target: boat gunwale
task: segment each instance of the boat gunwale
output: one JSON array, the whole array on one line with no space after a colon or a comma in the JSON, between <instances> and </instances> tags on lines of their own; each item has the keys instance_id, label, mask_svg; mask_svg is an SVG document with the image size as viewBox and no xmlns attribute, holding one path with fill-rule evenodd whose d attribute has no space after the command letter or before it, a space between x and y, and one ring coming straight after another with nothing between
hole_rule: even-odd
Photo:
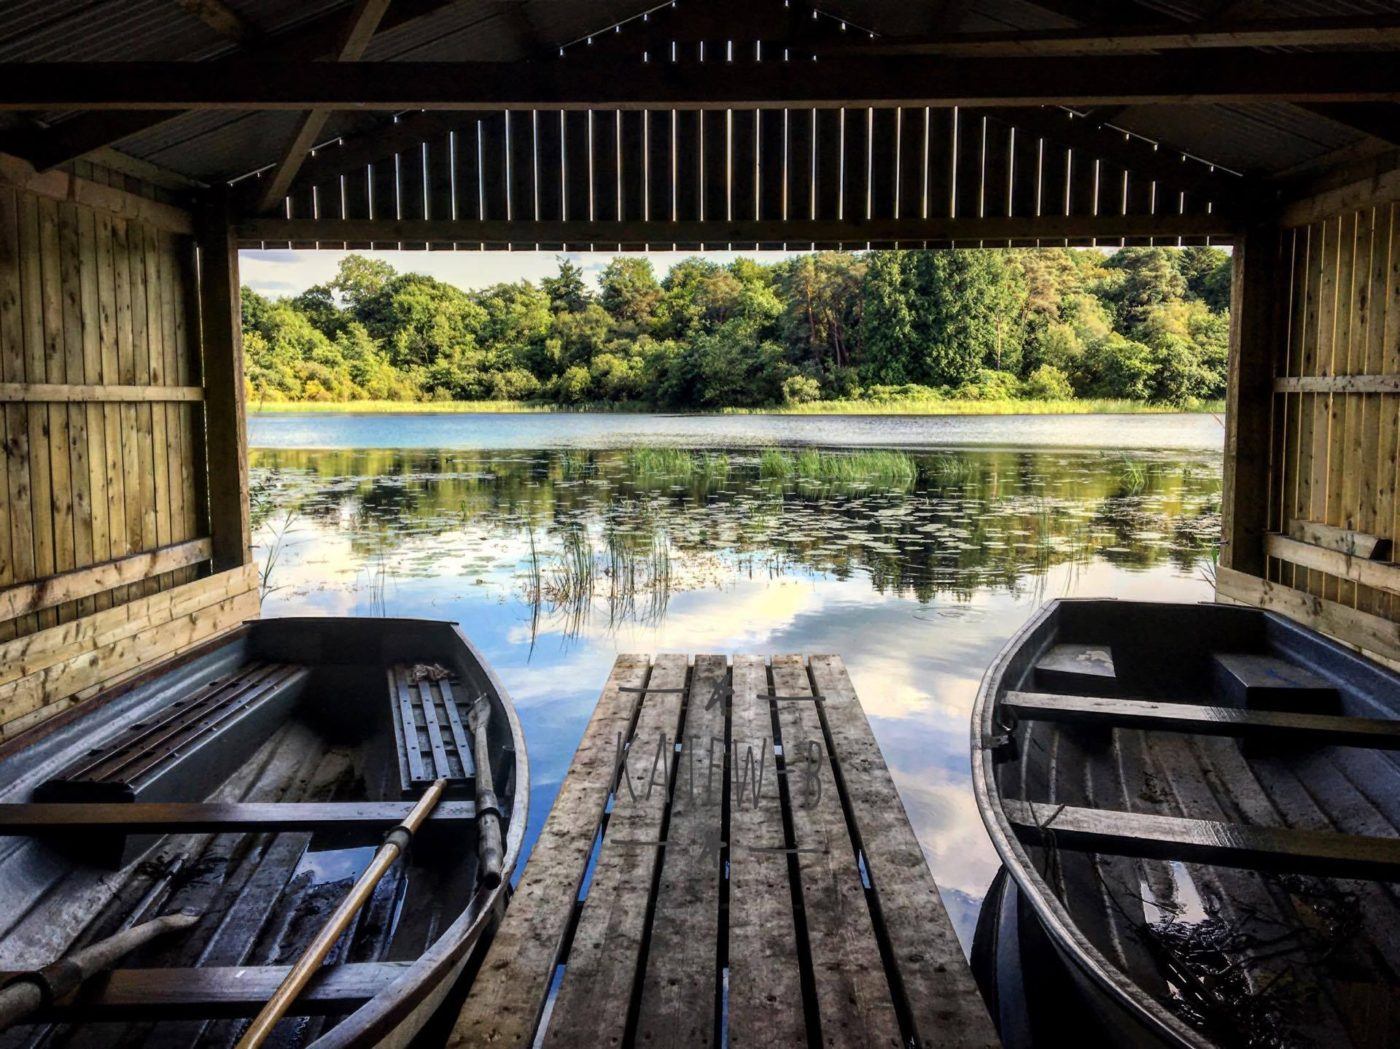
<instances>
[{"instance_id":1,"label":"boat gunwale","mask_svg":"<svg viewBox=\"0 0 1400 1049\"><path fill-rule=\"evenodd\" d=\"M1029 854L1017 838L1004 809L992 749L983 743L1000 733L994 718L1005 690L1003 679L1010 661L1021 652L1029 639L1059 616L1061 606L1071 603L1116 603L1113 598L1057 598L1045 603L1006 643L984 675L978 689L971 720L972 775L974 795L980 817L1002 863L1034 911L1055 947L1134 1019L1171 1044L1188 1049L1214 1049L1214 1043L1172 1013L1113 963L1083 934L1049 884L1040 876ZM1134 603L1191 605L1187 602L1130 602ZM1214 602L1195 602L1215 608Z\"/></svg>"}]
</instances>

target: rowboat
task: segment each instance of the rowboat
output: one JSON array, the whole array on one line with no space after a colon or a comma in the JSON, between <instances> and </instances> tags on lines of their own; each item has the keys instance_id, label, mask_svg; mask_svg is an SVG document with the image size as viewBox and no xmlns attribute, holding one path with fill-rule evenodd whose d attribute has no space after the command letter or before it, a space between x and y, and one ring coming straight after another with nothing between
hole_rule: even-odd
<instances>
[{"instance_id":1,"label":"rowboat","mask_svg":"<svg viewBox=\"0 0 1400 1049\"><path fill-rule=\"evenodd\" d=\"M1006 1047L1059 1044L1069 1031L1077 1044L1124 1046L1395 1046L1400 1028L1400 835L1400 675L1271 612L1234 606L1063 599L1047 604L1008 644L982 682L972 719L973 780L979 811L1003 864L981 911L973 952L974 970Z\"/></svg>"},{"instance_id":2,"label":"rowboat","mask_svg":"<svg viewBox=\"0 0 1400 1049\"><path fill-rule=\"evenodd\" d=\"M0 1036L2 1045L124 1044L231 1045L273 992L384 841L429 789L438 799L402 858L389 868L275 1031L277 1044L329 1047L405 1044L422 1030L475 963L504 906L509 878L522 849L529 776L520 725L506 691L466 637L453 623L386 619L288 618L254 621L21 735L0 749L0 985L155 915L196 915L193 926L152 940Z\"/></svg>"}]
</instances>

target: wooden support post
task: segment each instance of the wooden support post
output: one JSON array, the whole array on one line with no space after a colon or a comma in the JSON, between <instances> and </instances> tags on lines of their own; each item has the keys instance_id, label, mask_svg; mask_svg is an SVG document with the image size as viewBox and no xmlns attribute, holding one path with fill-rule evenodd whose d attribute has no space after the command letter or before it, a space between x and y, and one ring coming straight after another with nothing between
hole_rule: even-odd
<instances>
[{"instance_id":1,"label":"wooden support post","mask_svg":"<svg viewBox=\"0 0 1400 1049\"><path fill-rule=\"evenodd\" d=\"M1275 225L1255 225L1237 241L1234 248L1222 520L1221 566L1261 577L1265 573L1272 393L1279 302L1287 299L1277 293L1281 233Z\"/></svg>"},{"instance_id":2,"label":"wooden support post","mask_svg":"<svg viewBox=\"0 0 1400 1049\"><path fill-rule=\"evenodd\" d=\"M213 571L219 572L250 562L251 550L239 272L237 246L231 226L227 198L215 197L201 213L198 231L201 350L205 396L209 517L213 547Z\"/></svg>"}]
</instances>

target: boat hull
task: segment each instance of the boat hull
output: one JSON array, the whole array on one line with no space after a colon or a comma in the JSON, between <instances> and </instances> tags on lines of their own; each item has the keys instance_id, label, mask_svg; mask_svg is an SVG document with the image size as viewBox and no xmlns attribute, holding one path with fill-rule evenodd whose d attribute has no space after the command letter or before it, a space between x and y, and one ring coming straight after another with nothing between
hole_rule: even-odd
<instances>
[{"instance_id":1,"label":"boat hull","mask_svg":"<svg viewBox=\"0 0 1400 1049\"><path fill-rule=\"evenodd\" d=\"M245 813L257 803L293 801L332 818L315 829L176 834L128 837L117 852L92 850L79 834L0 838L0 892L13 907L0 921L0 969L18 970L45 964L120 918L145 891L154 911L195 902L204 917L185 943L153 946L122 962L140 978L138 969L289 964L371 854L382 832L337 829L346 807L412 798L401 778L403 746L393 675L411 667L440 713L454 697L461 722L478 696L489 702L488 749L503 819L504 871L495 888L479 878L471 778L451 788L449 822L428 824L381 885L332 960L385 966L385 985L343 1007L307 1005L289 1043L328 1047L407 1044L422 1030L478 956L503 911L511 873L520 857L528 806L528 763L518 718L502 684L456 624L417 620L302 618L256 620L0 747L0 806L19 810L29 803L77 800L95 789L154 812L164 805L216 802ZM102 1021L84 1035L98 1045L154 1029L169 1045L224 1039L238 1024L222 1006L200 1021L159 1006L121 1013L98 1001ZM122 752L124 736L177 717L172 711L221 690L233 699L211 707L206 735L174 736L160 762ZM463 725L444 721L423 754L460 764ZM111 783L94 783L91 768L69 782L62 776L87 754L123 772ZM84 1014L59 1002L53 1015L68 1028ZM37 1036L33 1024L0 1041ZM178 870L156 886L155 868ZM452 683L455 697L436 683L441 674Z\"/></svg>"},{"instance_id":2,"label":"boat hull","mask_svg":"<svg viewBox=\"0 0 1400 1049\"><path fill-rule=\"evenodd\" d=\"M1230 606L1067 600L1046 604L1004 649L983 680L972 722L974 787L981 815L1003 863L980 917L974 954L976 974L1007 1046L1043 1045L1067 1024L1106 1045L1196 1047L1243 1044L1249 1023L1328 1044L1386 1044L1363 1018L1396 995L1393 971L1365 959L1385 957L1400 930L1400 912L1384 883L1394 877L1393 856L1400 819L1400 767L1394 739L1400 713L1400 676L1290 621L1258 610ZM1284 964L1300 967L1296 1000L1265 994ZM1263 943L1286 929L1284 960L1270 959ZM1190 957L1209 957L1232 983L1191 967ZM1342 987L1359 1002L1356 1014L1333 1005Z\"/></svg>"}]
</instances>

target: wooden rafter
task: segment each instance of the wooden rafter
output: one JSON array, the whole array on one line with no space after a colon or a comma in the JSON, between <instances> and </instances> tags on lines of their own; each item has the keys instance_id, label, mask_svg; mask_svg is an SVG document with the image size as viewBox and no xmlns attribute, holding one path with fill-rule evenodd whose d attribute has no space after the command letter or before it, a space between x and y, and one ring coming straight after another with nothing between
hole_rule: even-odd
<instances>
[{"instance_id":1,"label":"wooden rafter","mask_svg":"<svg viewBox=\"0 0 1400 1049\"><path fill-rule=\"evenodd\" d=\"M637 108L671 106L705 108L843 107L885 105L973 106L1147 104L1192 104L1273 100L1315 102L1400 101L1400 66L1389 53L1317 54L1214 51L1183 55L1008 58L840 57L818 62L647 64L603 62L574 67L564 63L450 62L246 63L233 68L193 63L13 63L0 67L0 109L297 110L319 108L380 109Z\"/></svg>"},{"instance_id":2,"label":"wooden rafter","mask_svg":"<svg viewBox=\"0 0 1400 1049\"><path fill-rule=\"evenodd\" d=\"M57 166L134 135L178 118L178 113L147 111L83 113L45 130L9 133L0 143L0 149L26 158L41 170ZM211 68L229 69L250 61L301 62L321 58L334 43L338 29L345 23L345 8L333 8L282 32L244 41L243 46L231 55L208 63ZM461 0L395 0L381 21L380 32L386 32L432 14Z\"/></svg>"},{"instance_id":3,"label":"wooden rafter","mask_svg":"<svg viewBox=\"0 0 1400 1049\"><path fill-rule=\"evenodd\" d=\"M258 206L258 211L269 211L283 199L310 150L315 146L332 111L325 109L313 109L304 114L271 175L264 183ZM356 61L362 56L389 6L391 0L358 0L356 7L344 26L336 47L330 52L334 60L342 62Z\"/></svg>"},{"instance_id":4,"label":"wooden rafter","mask_svg":"<svg viewBox=\"0 0 1400 1049\"><path fill-rule=\"evenodd\" d=\"M873 41L856 41L841 47L841 53L870 53L937 54L953 56L997 56L1143 53L1152 51L1266 47L1306 45L1314 48L1400 44L1400 17L1364 17L1272 19L1202 27L1174 22L1126 27L1000 32L912 37L881 37Z\"/></svg>"}]
</instances>

